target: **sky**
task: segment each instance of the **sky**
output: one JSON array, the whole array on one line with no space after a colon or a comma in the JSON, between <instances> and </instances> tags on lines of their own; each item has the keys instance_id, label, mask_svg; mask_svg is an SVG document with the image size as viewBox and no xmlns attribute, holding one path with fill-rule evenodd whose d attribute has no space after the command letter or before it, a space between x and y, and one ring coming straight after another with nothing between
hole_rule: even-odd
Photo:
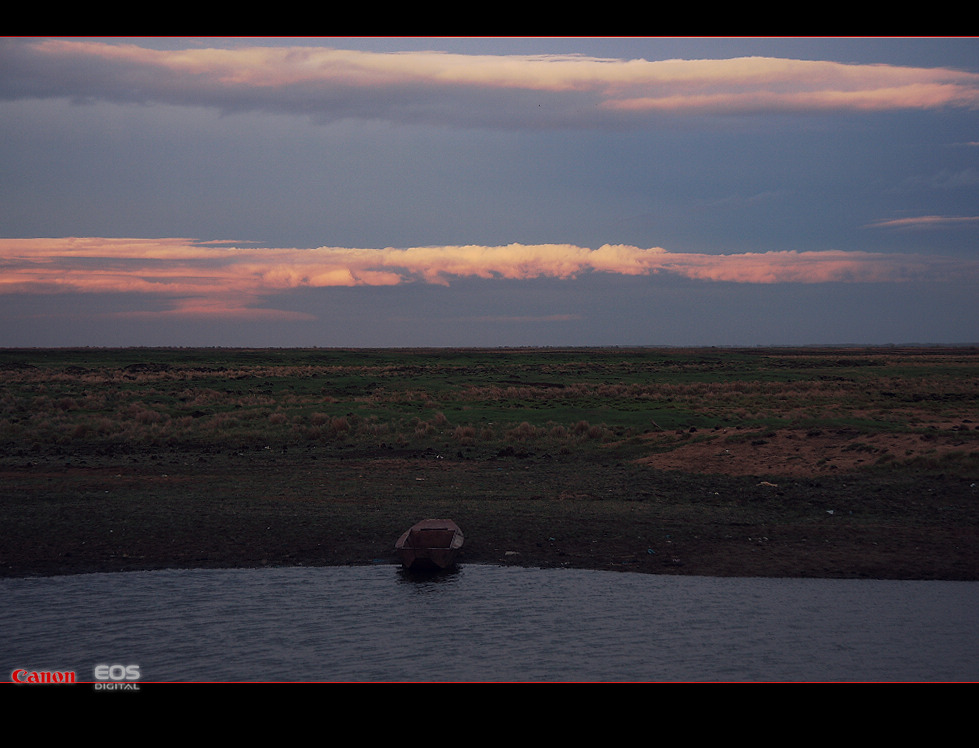
<instances>
[{"instance_id":1,"label":"sky","mask_svg":"<svg viewBox=\"0 0 979 748\"><path fill-rule=\"evenodd\" d=\"M0 37L0 347L123 346L316 347L702 346L966 344L979 343L979 38L343 37L137 37Z\"/></svg>"}]
</instances>

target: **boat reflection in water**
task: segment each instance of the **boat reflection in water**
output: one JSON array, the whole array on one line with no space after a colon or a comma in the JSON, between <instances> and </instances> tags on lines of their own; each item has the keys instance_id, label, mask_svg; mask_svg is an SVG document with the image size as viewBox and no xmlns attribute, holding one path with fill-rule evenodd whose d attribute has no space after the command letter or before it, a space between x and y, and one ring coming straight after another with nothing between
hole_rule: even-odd
<instances>
[{"instance_id":1,"label":"boat reflection in water","mask_svg":"<svg viewBox=\"0 0 979 748\"><path fill-rule=\"evenodd\" d=\"M439 571L452 567L464 542L463 533L456 523L449 519L425 519L410 527L397 541L395 547L399 554L403 567L413 571Z\"/></svg>"}]
</instances>

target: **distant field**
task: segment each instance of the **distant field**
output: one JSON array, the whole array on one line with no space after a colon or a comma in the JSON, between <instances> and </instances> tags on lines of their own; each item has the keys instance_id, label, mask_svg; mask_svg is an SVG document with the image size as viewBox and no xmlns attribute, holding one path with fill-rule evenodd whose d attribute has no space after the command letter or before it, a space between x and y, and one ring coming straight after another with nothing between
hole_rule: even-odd
<instances>
[{"instance_id":1,"label":"distant field","mask_svg":"<svg viewBox=\"0 0 979 748\"><path fill-rule=\"evenodd\" d=\"M474 452L529 448L569 452L600 448L633 459L674 452L678 461L697 444L744 443L792 433L816 441L828 434L843 435L865 463L916 460L955 462L975 453L979 432L979 348L631 349L433 349L429 350L237 349L132 349L0 350L0 439L9 448L83 448L124 446L283 446L314 443L351 447L391 446Z\"/></svg>"}]
</instances>

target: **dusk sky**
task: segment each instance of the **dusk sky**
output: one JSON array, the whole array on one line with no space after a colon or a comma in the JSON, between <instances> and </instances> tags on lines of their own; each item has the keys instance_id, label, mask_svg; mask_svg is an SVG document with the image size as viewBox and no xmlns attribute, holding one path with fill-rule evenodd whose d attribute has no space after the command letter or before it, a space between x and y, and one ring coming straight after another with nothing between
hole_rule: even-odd
<instances>
[{"instance_id":1,"label":"dusk sky","mask_svg":"<svg viewBox=\"0 0 979 748\"><path fill-rule=\"evenodd\" d=\"M95 346L403 347L426 346L723 346L979 342L979 39L823 38L4 38L0 44L0 347Z\"/></svg>"}]
</instances>

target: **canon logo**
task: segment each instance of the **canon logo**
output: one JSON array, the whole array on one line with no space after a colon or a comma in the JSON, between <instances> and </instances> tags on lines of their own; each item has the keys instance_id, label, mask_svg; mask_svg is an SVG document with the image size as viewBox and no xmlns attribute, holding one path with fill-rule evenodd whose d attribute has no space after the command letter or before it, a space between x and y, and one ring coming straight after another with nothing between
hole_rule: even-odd
<instances>
[{"instance_id":1,"label":"canon logo","mask_svg":"<svg viewBox=\"0 0 979 748\"><path fill-rule=\"evenodd\" d=\"M23 669L17 669L11 672L11 680L16 683L39 684L64 684L76 682L76 676L74 671L31 671Z\"/></svg>"}]
</instances>

